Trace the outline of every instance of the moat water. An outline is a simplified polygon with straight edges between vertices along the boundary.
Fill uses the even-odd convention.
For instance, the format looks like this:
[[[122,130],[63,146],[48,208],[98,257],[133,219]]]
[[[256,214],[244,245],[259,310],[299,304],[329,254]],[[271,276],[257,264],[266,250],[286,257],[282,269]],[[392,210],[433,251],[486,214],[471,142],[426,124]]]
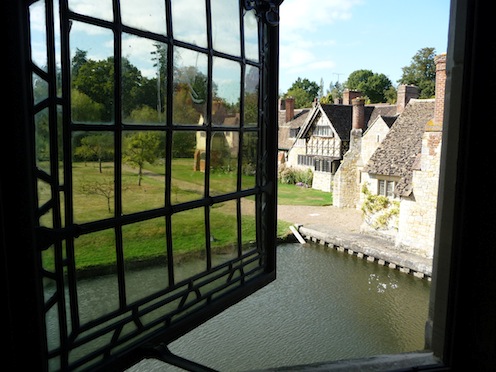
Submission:
[[[333,250],[325,250],[319,245],[284,244],[278,247],[278,269],[277,280],[171,344],[169,349],[174,353],[217,370],[231,372],[296,365],[385,354],[422,350],[424,345],[424,328],[428,312],[430,285],[428,281]],[[179,369],[154,361],[147,361],[132,368],[131,371],[175,371]]]
[[[277,279],[273,282],[169,345],[170,350],[176,354],[219,371],[234,372],[289,366],[422,350],[424,345],[424,328],[428,313],[430,282],[332,249],[324,249],[322,245],[308,244],[283,244],[278,247],[277,258]],[[115,290],[116,282],[115,276],[108,275],[97,278],[82,281],[78,287],[80,311],[85,320],[94,318],[112,309],[118,303]],[[157,275],[157,267],[134,271],[126,286],[129,296],[143,292],[143,282],[155,289],[163,280],[162,275]],[[179,369],[155,360],[147,360],[131,368],[129,372],[181,371]],[[49,343],[57,338],[56,317],[49,317]],[[195,260],[185,263],[182,267],[186,274],[189,270],[197,272]],[[55,289],[47,287],[47,296]]]

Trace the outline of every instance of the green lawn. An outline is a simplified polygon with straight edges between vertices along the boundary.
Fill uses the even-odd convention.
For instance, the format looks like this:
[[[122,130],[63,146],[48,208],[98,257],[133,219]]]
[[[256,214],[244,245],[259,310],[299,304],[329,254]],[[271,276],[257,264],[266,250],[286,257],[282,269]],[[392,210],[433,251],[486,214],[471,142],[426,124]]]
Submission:
[[[332,193],[322,191],[298,186],[289,184],[284,184],[278,183],[278,204],[283,205],[300,205],[319,206],[332,205]]]
[[[114,217],[113,164],[109,163],[103,165],[101,174],[97,163],[73,163],[73,187],[74,223],[85,223]],[[124,215],[164,206],[165,200],[165,166],[162,164],[146,165],[141,185],[138,186],[137,170],[125,165],[122,170],[122,206]],[[166,236],[165,221],[162,217],[122,227],[123,254],[127,262],[165,256]],[[172,216],[172,240],[174,252],[179,255],[205,250],[205,215],[203,207],[191,210],[177,213]],[[76,267],[80,269],[105,266],[116,262],[115,247],[115,231],[110,229],[80,236],[75,241],[74,252]],[[179,203],[203,198],[205,174],[192,169],[191,159],[174,159],[172,166],[172,203]],[[211,244],[214,249],[234,245],[237,236],[236,205],[234,200],[214,205],[210,211],[210,227],[215,239]],[[279,204],[300,205],[328,205],[332,203],[332,195],[321,191],[284,184],[279,184],[278,200]],[[255,224],[253,198],[246,198],[242,204],[242,242],[249,242],[255,240],[254,228]],[[213,172],[210,176],[210,193],[215,195],[236,190],[236,176],[231,174]],[[41,204],[50,199],[50,189],[40,181],[39,190]],[[43,254],[44,268],[52,268],[54,263],[53,252],[48,250]],[[289,224],[281,221],[278,224],[278,237],[289,234]],[[250,188],[254,186],[254,177],[243,176],[243,188]],[[42,219],[42,225],[51,226],[51,215],[47,214]]]

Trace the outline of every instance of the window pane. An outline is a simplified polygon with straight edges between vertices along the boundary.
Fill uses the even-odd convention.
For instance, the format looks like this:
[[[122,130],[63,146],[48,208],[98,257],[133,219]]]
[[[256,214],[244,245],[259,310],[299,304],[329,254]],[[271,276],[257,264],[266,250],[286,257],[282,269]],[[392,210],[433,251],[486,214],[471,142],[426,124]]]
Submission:
[[[255,187],[256,183],[257,158],[258,144],[258,134],[254,132],[245,132],[243,136],[242,151],[242,189],[249,189]],[[300,164],[301,159],[301,155],[298,155],[298,164]]]
[[[36,114],[34,118],[35,124],[35,140],[36,162],[38,169],[41,169],[48,174],[50,174],[50,148],[49,127],[48,110],[46,108]]]
[[[211,137],[210,156],[210,195],[213,196],[236,191],[237,181],[237,172],[239,144],[239,132],[213,132]]]
[[[244,103],[244,127],[254,127],[258,126],[258,110],[259,88],[259,69],[250,65],[247,69],[245,78]]]
[[[206,138],[205,132],[201,131],[175,131],[173,135],[172,151],[171,188],[171,200],[172,204],[177,204],[188,201],[201,199],[204,195],[205,181]]]
[[[387,187],[386,193],[388,197],[393,197],[394,195],[394,182],[392,181],[387,181],[386,185]]]
[[[232,259],[233,255],[237,253],[238,240],[237,227],[237,200],[232,200],[226,202],[215,204],[210,208],[210,226],[211,234],[210,239],[212,251],[217,254],[217,264],[225,260]]]
[[[378,181],[379,189],[378,195],[385,195],[385,182],[384,180],[380,180]]]
[[[31,53],[32,61],[40,68],[47,72],[47,49],[46,42],[45,1],[43,0],[35,3],[30,6],[29,11],[31,38]]]
[[[83,235],[74,240],[74,246],[75,264],[79,274],[78,285],[78,294],[79,314],[82,323],[86,323],[98,317],[118,309],[119,304],[118,299],[116,267],[115,233],[113,229],[109,229],[84,235]],[[101,287],[95,285],[90,278],[100,278],[103,277],[106,283],[105,287],[111,286],[112,290],[103,291],[98,289]]]
[[[205,234],[205,213],[203,207],[194,209],[174,214],[172,217],[172,240],[174,260],[174,275],[175,283],[202,272],[207,269],[207,258],[205,254],[206,245]],[[183,259],[187,257],[195,258],[194,262],[190,260],[186,266]]]
[[[233,126],[239,126],[240,122],[240,118],[239,105],[240,101],[241,71],[239,63],[220,58],[214,58],[213,63],[213,86],[212,125]]]
[[[126,272],[126,299],[128,303],[134,302],[165,288],[169,286],[168,280],[166,242],[166,230],[164,217],[127,225],[122,227],[123,244]],[[142,270],[145,266],[147,270]]]
[[[129,0],[120,0],[121,12],[121,16],[123,24],[139,29],[165,35],[166,31],[165,0],[149,0],[145,1]]]
[[[240,41],[239,6],[240,2],[227,0],[217,0],[211,2],[212,16],[212,24],[213,46],[215,50],[238,56],[240,55]]]
[[[113,20],[112,0],[69,0],[69,9],[77,13],[93,17],[104,20],[111,21]]]
[[[78,132],[73,135],[73,159],[72,168],[73,190],[74,218],[75,222],[80,223],[113,217],[114,213],[114,194],[115,190],[114,183],[114,142],[112,133],[88,132]]]
[[[206,15],[205,2],[196,0],[172,0],[172,10],[173,32],[175,39],[197,45],[203,47],[207,47],[207,40]]]
[[[244,16],[245,48],[245,57],[254,61],[258,61],[259,57],[258,27],[258,23],[254,9],[249,11],[245,12]]]
[[[123,45],[122,68],[122,100],[123,120],[126,123],[143,124],[165,124],[166,101],[167,57],[167,45],[162,43],[128,34],[123,34],[122,41]]]
[[[174,53],[174,64],[176,68],[174,83],[173,110],[173,124],[178,125],[186,124],[192,125],[203,124],[206,117],[207,87],[207,55],[182,48],[175,48]]]
[[[141,131],[135,131],[124,134],[123,138],[123,150],[122,181],[121,185],[122,189],[122,205],[123,213],[127,214],[135,212],[163,207],[165,204],[165,162],[164,158],[165,140],[165,133],[161,132]]]
[[[77,122],[89,122],[93,123],[104,122],[108,123],[113,121],[114,115],[113,109],[114,93],[113,35],[110,30],[78,22],[73,22],[70,33],[72,70],[71,105],[72,121]],[[95,45],[99,46],[95,51]]]

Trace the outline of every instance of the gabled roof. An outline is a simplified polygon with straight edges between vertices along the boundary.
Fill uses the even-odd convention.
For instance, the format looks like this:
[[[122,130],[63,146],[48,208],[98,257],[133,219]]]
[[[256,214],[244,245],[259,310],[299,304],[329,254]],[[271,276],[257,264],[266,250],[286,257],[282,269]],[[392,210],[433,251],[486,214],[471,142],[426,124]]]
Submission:
[[[395,194],[403,196],[409,196],[412,190],[411,182],[413,171],[413,166],[418,155],[421,151],[422,141],[422,137],[426,123],[433,118],[435,99],[430,99],[424,100],[412,99],[407,105],[402,113],[394,123],[381,144],[374,153],[365,167],[363,171],[373,174],[379,175],[396,176],[400,177],[400,181],[396,185],[395,190]]]
[[[292,129],[301,128],[304,124],[307,117],[311,110],[312,109],[299,109],[295,110],[295,114],[292,120],[288,122],[285,122],[286,118],[285,117],[286,114],[284,110],[279,110],[278,121],[279,126],[278,133],[278,149],[283,150],[289,150],[292,146],[296,138],[290,138],[290,130]]]
[[[322,112],[328,119],[341,140],[346,141],[350,140],[350,132],[352,128],[352,105],[318,104],[307,118],[305,125],[299,133],[298,138],[306,137],[312,125],[314,120],[317,116],[318,112]],[[396,114],[396,105],[366,105],[364,108],[364,115],[365,129],[371,123],[380,115],[392,115]]]

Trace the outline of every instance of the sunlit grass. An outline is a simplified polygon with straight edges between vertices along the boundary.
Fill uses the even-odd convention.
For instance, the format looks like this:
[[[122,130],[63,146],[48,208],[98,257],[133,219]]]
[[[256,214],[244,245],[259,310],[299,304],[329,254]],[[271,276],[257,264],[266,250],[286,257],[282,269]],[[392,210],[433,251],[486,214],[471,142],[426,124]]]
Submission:
[[[205,211],[203,207],[177,213],[172,216],[172,245],[174,254],[185,254],[204,251],[208,239],[213,249],[237,246],[238,236],[238,225],[236,213],[236,203],[232,201],[214,205],[210,210],[210,225],[211,237],[205,237]],[[101,173],[97,163],[74,163],[72,176],[73,190],[74,222],[81,224],[115,217],[114,163],[103,163]],[[165,206],[165,164],[146,165],[140,187],[138,183],[137,169],[123,165],[122,174],[122,213],[127,214]],[[126,261],[153,259],[166,256],[167,252],[165,217],[122,226],[123,255]],[[116,264],[116,231],[110,229],[83,235],[74,240],[74,256],[77,269],[82,269]],[[203,198],[205,173],[192,170],[192,159],[175,159],[172,164],[173,172],[171,199],[173,204]],[[326,205],[332,203],[331,194],[289,185],[279,185],[279,203],[298,205]],[[255,240],[255,211],[253,198],[245,198],[244,202],[254,207],[243,207],[240,230],[242,245]],[[236,174],[212,172],[210,176],[211,189],[218,193],[232,192]],[[45,183],[39,186],[40,198],[43,202],[50,200],[50,189]],[[278,221],[278,237],[288,235],[290,223]],[[53,254],[44,254],[44,267],[53,267]],[[51,227],[51,213],[41,219],[42,225]],[[243,177],[248,186],[255,184],[249,177]],[[64,208],[62,208],[62,219],[64,219]]]

